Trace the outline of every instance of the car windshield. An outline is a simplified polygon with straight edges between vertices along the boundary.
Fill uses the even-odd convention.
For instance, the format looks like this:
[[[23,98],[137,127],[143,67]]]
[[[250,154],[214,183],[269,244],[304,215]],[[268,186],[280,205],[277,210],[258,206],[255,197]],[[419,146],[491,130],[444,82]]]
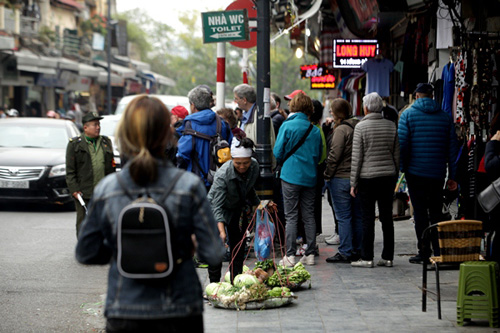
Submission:
[[[4,123],[0,125],[0,147],[15,147],[38,148],[53,148],[57,149],[66,148],[69,139],[65,126],[51,126],[36,124],[19,124],[21,123],[11,124]]]

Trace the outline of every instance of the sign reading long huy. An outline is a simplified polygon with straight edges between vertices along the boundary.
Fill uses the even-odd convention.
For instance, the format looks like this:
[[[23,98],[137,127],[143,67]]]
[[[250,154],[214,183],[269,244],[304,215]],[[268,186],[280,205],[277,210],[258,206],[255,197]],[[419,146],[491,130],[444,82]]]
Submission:
[[[333,68],[360,68],[364,62],[365,62],[370,58],[374,58],[379,52],[378,40],[362,40],[340,39],[334,39],[333,56]]]

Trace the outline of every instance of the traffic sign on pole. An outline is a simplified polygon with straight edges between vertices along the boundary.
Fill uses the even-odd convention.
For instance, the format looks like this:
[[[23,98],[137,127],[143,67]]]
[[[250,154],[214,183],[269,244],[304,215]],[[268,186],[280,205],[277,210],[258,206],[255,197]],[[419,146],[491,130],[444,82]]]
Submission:
[[[256,25],[257,17],[257,9],[256,5],[253,0],[237,0],[228,5],[225,11],[239,10],[246,9],[247,11],[249,23],[250,33],[250,38],[245,41],[235,41],[229,43],[236,47],[246,49],[255,47],[257,44],[257,29]]]
[[[202,19],[204,43],[224,42],[241,41],[249,40],[248,14],[246,9],[241,10],[224,11],[214,12],[208,12],[202,13]]]

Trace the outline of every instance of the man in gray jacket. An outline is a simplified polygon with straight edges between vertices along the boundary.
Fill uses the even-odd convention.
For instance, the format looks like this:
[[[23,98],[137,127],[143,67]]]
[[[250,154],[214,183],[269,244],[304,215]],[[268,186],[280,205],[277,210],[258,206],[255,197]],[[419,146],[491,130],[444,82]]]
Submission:
[[[373,267],[374,249],[375,202],[378,202],[379,219],[382,224],[383,238],[383,245],[382,258],[378,261],[377,266],[393,267],[394,245],[394,230],[392,213],[394,189],[399,170],[399,145],[396,126],[392,121],[383,118],[381,111],[383,107],[383,101],[377,93],[370,93],[363,98],[363,107],[366,117],[355,127],[354,134],[350,183],[352,196],[360,195],[363,215],[363,237],[361,255],[361,260],[350,263],[354,267]]]

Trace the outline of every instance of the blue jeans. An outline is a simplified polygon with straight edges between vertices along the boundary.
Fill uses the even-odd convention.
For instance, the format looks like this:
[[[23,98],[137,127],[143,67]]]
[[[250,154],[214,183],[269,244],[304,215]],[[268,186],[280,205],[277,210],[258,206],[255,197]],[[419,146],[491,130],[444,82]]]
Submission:
[[[305,255],[315,254],[316,245],[316,224],[314,216],[315,187],[308,187],[292,184],[282,180],[282,185],[286,223],[286,244],[287,248],[286,253],[287,256],[295,256],[296,252],[296,247],[297,229],[299,217],[299,205],[302,219],[304,226],[306,239],[308,247],[305,252]]]
[[[360,197],[353,198],[350,194],[350,180],[347,178],[333,178],[326,183],[331,194],[332,202],[338,227],[338,231],[340,240],[340,244],[338,248],[338,252],[345,257],[349,257],[354,253],[360,253],[361,249],[362,235],[363,228],[362,221],[362,211]]]

